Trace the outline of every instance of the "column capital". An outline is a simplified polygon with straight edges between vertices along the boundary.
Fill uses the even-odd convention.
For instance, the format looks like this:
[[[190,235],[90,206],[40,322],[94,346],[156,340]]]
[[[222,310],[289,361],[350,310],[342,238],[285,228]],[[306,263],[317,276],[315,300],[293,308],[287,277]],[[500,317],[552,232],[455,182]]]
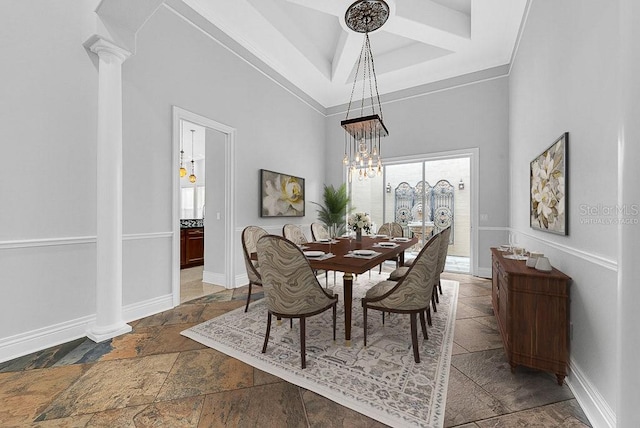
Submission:
[[[96,34],[91,36],[83,45],[89,50],[99,56],[106,53],[117,58],[123,63],[130,55],[131,57],[131,52],[117,45],[112,41],[101,36]]]

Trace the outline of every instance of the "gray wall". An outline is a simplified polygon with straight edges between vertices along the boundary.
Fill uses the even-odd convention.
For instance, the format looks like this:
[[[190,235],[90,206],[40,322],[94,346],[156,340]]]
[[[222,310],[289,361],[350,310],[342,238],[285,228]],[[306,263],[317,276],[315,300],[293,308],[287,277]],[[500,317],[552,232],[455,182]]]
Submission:
[[[69,328],[69,320],[81,320],[95,312],[96,159],[97,83],[96,62],[82,45],[97,2],[39,2],[36,10],[33,2],[7,1],[0,5],[0,50],[3,58],[0,70],[0,127],[2,134],[2,145],[0,191],[0,293],[0,346],[29,339],[26,333],[48,326],[56,326],[51,333],[51,341],[59,340],[55,332]]]
[[[508,224],[508,128],[508,77],[502,77],[389,103],[383,105],[384,121],[391,134],[383,140],[382,147],[383,158],[390,158],[479,147],[479,214],[487,214],[488,220],[479,224],[478,260],[480,270],[490,273],[490,256],[489,247],[505,243],[505,230]],[[337,184],[344,175],[341,162],[344,152],[344,137],[340,122],[346,115],[343,113],[327,117],[326,177],[329,182]]]
[[[509,115],[510,133],[510,223],[526,248],[539,250],[550,256],[552,264],[572,277],[570,319],[573,326],[573,338],[570,343],[571,358],[569,382],[579,395],[587,391],[595,400],[591,402],[580,401],[592,417],[600,412],[609,413],[616,407],[616,315],[617,237],[616,225],[584,223],[591,218],[607,220],[608,215],[585,216],[581,210],[585,205],[615,207],[617,200],[617,88],[616,83],[618,2],[600,0],[587,2],[566,0],[562,2],[533,1],[510,77]],[[566,210],[569,221],[569,236],[562,236],[536,231],[529,227],[529,162],[564,132],[569,132],[568,181],[568,203]]]
[[[0,303],[0,360],[83,336],[95,312],[96,169],[97,61],[81,44],[95,31],[97,2],[38,2],[37,14],[32,2],[12,1],[0,5],[3,63],[0,72],[2,95],[0,122],[8,155],[3,157],[1,196],[5,204],[0,212],[0,281],[3,297]],[[258,183],[260,167],[306,177],[307,200],[319,200],[324,173],[325,116],[163,5],[146,23],[137,36],[137,51],[123,64],[123,257],[123,298],[125,318],[158,311],[171,302],[171,248],[173,181],[178,165],[173,165],[172,126],[172,105],[180,107],[236,129],[235,223],[235,276],[241,280],[245,274],[241,256],[240,232],[245,225],[258,224],[278,233],[287,219],[263,219],[259,217]],[[310,217],[295,219],[298,223],[311,223]]]

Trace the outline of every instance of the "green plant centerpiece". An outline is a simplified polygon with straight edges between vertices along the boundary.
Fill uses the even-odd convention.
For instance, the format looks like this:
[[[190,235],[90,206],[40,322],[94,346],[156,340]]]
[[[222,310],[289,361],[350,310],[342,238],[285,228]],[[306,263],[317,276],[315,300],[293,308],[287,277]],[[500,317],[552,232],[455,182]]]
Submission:
[[[317,211],[319,220],[324,223],[329,231],[335,224],[337,228],[336,236],[342,235],[346,230],[345,221],[348,210],[350,199],[347,194],[346,184],[343,184],[336,188],[332,185],[324,185],[323,197],[324,203],[312,202],[320,207]]]

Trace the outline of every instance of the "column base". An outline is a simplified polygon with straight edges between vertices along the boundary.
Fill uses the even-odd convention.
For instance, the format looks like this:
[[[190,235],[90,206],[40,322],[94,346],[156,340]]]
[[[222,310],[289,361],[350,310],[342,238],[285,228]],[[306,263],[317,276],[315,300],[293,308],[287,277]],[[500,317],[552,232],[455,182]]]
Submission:
[[[87,337],[93,341],[99,343],[120,335],[128,333],[132,331],[132,327],[125,323],[104,327],[100,327],[92,326],[87,333]]]

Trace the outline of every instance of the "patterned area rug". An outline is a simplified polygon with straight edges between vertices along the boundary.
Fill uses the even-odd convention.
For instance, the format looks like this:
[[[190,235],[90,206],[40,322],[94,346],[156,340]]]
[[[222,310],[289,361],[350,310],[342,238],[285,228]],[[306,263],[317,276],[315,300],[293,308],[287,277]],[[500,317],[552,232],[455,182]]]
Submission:
[[[429,340],[423,340],[419,325],[420,364],[415,364],[411,347],[409,316],[400,314],[387,315],[383,326],[380,311],[369,311],[368,346],[363,346],[362,311],[360,300],[370,286],[387,277],[372,273],[371,280],[365,273],[354,284],[354,293],[351,346],[345,347],[341,284],[333,286],[333,292],[339,294],[337,340],[332,339],[331,310],[306,319],[307,368],[302,370],[300,364],[299,325],[295,320],[291,329],[288,319],[278,325],[274,319],[266,354],[261,353],[266,326],[266,306],[263,299],[252,303],[246,314],[243,307],[183,331],[183,335],[296,385],[307,389],[388,425],[400,427],[416,426],[423,427],[442,427],[443,423],[457,303],[458,282],[442,280],[444,295],[440,296],[438,312],[432,314],[433,326],[428,328]]]

